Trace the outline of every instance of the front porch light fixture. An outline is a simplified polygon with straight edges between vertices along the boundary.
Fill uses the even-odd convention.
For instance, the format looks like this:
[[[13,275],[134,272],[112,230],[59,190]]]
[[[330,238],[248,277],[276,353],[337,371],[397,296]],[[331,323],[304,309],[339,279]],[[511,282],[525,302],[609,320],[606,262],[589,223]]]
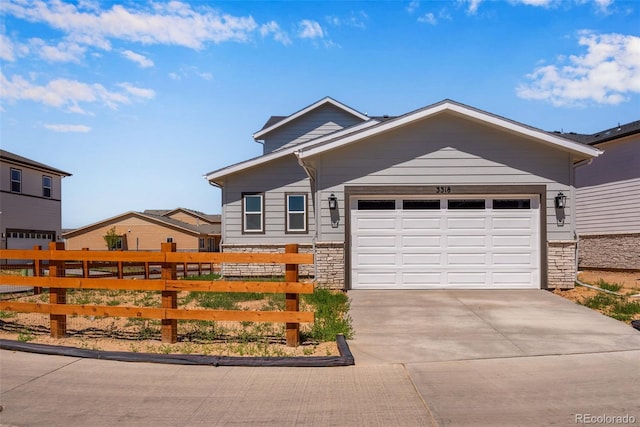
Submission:
[[[328,199],[329,207],[330,210],[336,210],[337,208],[337,197],[332,193],[329,197]]]
[[[566,206],[566,196],[561,192],[559,192],[555,197],[555,208],[558,209],[564,209]]]

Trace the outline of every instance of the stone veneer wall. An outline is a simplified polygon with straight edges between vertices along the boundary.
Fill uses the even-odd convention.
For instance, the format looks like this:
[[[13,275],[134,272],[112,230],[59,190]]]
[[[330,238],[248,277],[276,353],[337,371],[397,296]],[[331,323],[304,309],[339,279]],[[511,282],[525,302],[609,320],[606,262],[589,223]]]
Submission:
[[[547,289],[569,289],[574,288],[576,276],[576,264],[575,259],[576,241],[549,241],[547,249],[548,268],[547,273]]]
[[[623,270],[640,270],[640,233],[628,234],[590,235],[579,236],[578,251],[578,264],[580,269],[600,269]]]
[[[317,286],[334,289],[344,289],[344,243],[316,243]],[[268,277],[284,275],[284,264],[255,264],[223,263],[221,269],[222,275],[226,277]],[[222,252],[249,253],[285,253],[285,244],[222,244]],[[300,264],[299,269],[299,277],[304,278],[314,278],[314,264]],[[299,244],[299,253],[313,253],[313,245]]]

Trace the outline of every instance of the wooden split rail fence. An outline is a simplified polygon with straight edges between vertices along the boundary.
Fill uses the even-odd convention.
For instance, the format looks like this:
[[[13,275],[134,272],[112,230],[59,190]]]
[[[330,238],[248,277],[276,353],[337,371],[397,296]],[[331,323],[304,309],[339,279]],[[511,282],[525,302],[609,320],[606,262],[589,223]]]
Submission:
[[[310,323],[314,321],[314,312],[300,312],[300,294],[313,294],[313,283],[299,283],[298,264],[313,264],[313,255],[298,253],[298,244],[287,245],[284,253],[240,253],[176,252],[176,243],[161,243],[161,252],[66,251],[63,243],[52,242],[47,250],[0,250],[0,260],[33,260],[35,276],[25,277],[0,275],[0,286],[30,286],[49,289],[50,303],[35,303],[0,301],[0,310],[22,312],[48,313],[50,317],[50,330],[52,338],[63,338],[66,333],[66,316],[71,315],[160,319],[162,342],[177,343],[177,320],[274,322],[286,322],[286,341],[288,346],[297,346],[300,342],[300,323]],[[188,309],[177,307],[179,291],[285,293],[285,311],[255,311]],[[285,282],[241,281],[231,281],[217,280],[211,281],[177,280],[176,265],[194,263],[285,264]],[[120,306],[76,305],[66,304],[66,289],[94,289],[156,291],[161,291],[161,308]],[[91,262],[95,261],[160,263],[161,267],[161,278],[136,280],[117,278],[65,277],[66,263]],[[40,276],[42,261],[49,261],[49,273],[47,277]]]

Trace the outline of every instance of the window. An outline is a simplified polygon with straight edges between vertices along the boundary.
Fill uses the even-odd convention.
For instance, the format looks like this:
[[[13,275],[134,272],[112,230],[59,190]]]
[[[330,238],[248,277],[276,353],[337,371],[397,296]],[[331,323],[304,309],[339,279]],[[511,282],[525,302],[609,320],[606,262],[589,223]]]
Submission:
[[[11,192],[20,193],[21,193],[21,170],[11,168]]]
[[[52,192],[52,178],[49,176],[43,176],[42,179],[43,193],[43,197],[47,198],[51,198]]]
[[[395,200],[358,200],[358,210],[395,210]]]
[[[448,201],[448,209],[485,209],[485,199],[452,199]]]
[[[440,210],[440,200],[414,200],[410,199],[408,200],[403,200],[403,210]]]
[[[493,201],[493,209],[531,209],[531,199],[497,199]]]
[[[205,247],[205,238],[199,238],[199,249],[202,251],[204,251]]]
[[[286,194],[286,233],[307,233],[307,194]]]
[[[243,233],[264,233],[264,198],[263,194],[249,193],[243,193]]]

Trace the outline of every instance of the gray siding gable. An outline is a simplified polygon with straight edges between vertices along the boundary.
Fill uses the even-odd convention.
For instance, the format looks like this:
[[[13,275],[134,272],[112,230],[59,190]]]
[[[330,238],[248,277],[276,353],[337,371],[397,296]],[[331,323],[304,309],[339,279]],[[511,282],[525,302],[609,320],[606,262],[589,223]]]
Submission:
[[[302,143],[331,133],[354,125],[364,120],[332,104],[324,104],[309,112],[267,133],[264,137],[264,152],[265,154],[276,150],[286,145]]]

